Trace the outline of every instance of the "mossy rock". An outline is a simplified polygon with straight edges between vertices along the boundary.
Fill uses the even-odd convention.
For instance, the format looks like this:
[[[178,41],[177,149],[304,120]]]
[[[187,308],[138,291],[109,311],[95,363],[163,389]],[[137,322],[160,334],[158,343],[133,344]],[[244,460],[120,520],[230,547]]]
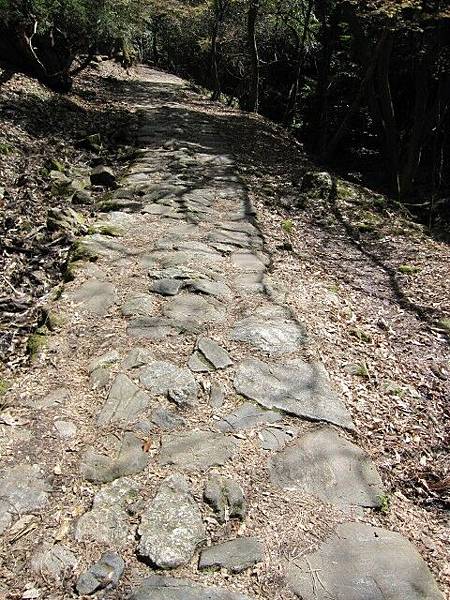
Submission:
[[[0,398],[6,394],[10,388],[10,386],[9,382],[1,378],[0,379]]]
[[[417,266],[405,264],[399,266],[398,270],[403,274],[408,275],[413,275],[419,273],[421,270],[421,268]]]
[[[100,224],[89,227],[88,234],[99,234],[108,236],[113,237],[121,237],[123,234],[123,229],[117,226],[106,224]]]
[[[31,335],[28,339],[27,346],[27,351],[32,361],[36,359],[42,351],[48,344],[48,339],[47,335],[48,331],[46,327],[42,327],[37,329],[35,333]]]
[[[71,254],[71,263],[84,260],[95,261],[98,257],[97,253],[85,243],[83,239],[82,239],[75,242],[72,247]]]
[[[447,333],[450,333],[450,318],[443,318],[445,319],[441,319],[438,324],[440,328],[444,329]]]
[[[73,260],[68,263],[65,270],[64,275],[64,281],[67,283],[72,281],[76,279],[77,270],[82,267],[82,265],[83,261],[79,259],[80,260]]]

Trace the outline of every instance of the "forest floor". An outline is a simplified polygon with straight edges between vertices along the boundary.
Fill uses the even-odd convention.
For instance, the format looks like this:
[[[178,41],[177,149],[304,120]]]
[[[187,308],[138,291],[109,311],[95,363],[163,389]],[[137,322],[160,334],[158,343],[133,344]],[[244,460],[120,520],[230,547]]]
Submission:
[[[308,328],[310,350],[301,351],[321,361],[352,416],[358,445],[367,452],[382,478],[386,493],[383,510],[366,516],[365,521],[398,532],[414,543],[430,568],[446,598],[450,598],[450,573],[448,562],[450,486],[448,429],[450,292],[450,249],[388,200],[364,188],[336,179],[331,195],[302,199],[299,184],[305,171],[315,170],[298,143],[285,131],[259,116],[251,116],[210,101],[186,88],[178,92],[184,108],[173,111],[178,119],[192,119],[191,132],[193,138],[197,121],[211,137],[217,129],[234,157],[234,167],[256,210],[258,228],[264,241],[264,251],[270,259],[264,284],[280,304],[289,306],[297,321]],[[55,96],[28,78],[19,75],[0,87],[0,345],[2,401],[0,414],[2,450],[12,462],[16,444],[24,457],[38,452],[37,433],[46,438],[45,420],[29,415],[29,398],[49,395],[51,379],[70,376],[74,389],[64,417],[76,421],[79,432],[52,469],[59,486],[54,500],[59,507],[45,527],[53,542],[63,542],[78,554],[67,524],[85,510],[93,492],[75,479],[77,457],[87,443],[95,443],[97,429],[90,424],[92,399],[83,380],[89,361],[108,349],[111,340],[129,350],[118,317],[107,315],[107,325],[71,312],[70,303],[62,301],[67,321],[50,332],[51,346],[30,364],[29,336],[45,317],[45,310],[55,302],[55,286],[72,294],[73,286],[60,287],[74,236],[47,226],[47,208],[72,206],[68,193],[55,185],[54,170],[64,173],[71,181],[87,179],[93,166],[108,163],[120,177],[133,160],[133,144],[141,107],[130,100],[134,88],[144,98],[145,86],[139,70],[126,74],[108,61],[84,73],[69,96]],[[25,570],[39,525],[21,518],[2,550],[2,565],[7,591],[2,590],[5,598],[70,598],[71,575],[63,582],[64,596],[47,580],[34,579],[24,592]],[[252,505],[248,531],[261,536],[278,536],[281,544],[290,522],[286,508],[270,531],[264,531],[262,514],[275,517],[282,503],[258,471],[258,455],[244,433],[239,433],[250,458],[247,468],[239,458],[234,467],[244,482]],[[300,528],[306,540],[295,549],[301,556],[326,534],[328,523],[342,523],[342,516],[325,506],[313,506],[293,495],[290,501],[315,522],[313,533],[304,522]],[[277,578],[272,564],[266,564],[259,570],[237,577],[236,589],[266,597],[290,598],[275,593]],[[103,189],[87,186],[93,203],[73,206],[86,217],[86,233],[92,233],[97,213],[96,201],[106,198]],[[154,231],[135,230],[130,242],[140,250],[157,243],[166,226],[156,216]],[[116,288],[134,285],[125,260],[107,269]],[[190,352],[190,339],[168,346],[163,352],[175,363]],[[175,102],[161,82],[160,100],[156,84],[154,102]],[[160,109],[155,127],[170,130],[170,118]],[[101,134],[102,148],[91,148],[84,140],[90,135]],[[206,581],[221,585],[230,578],[222,573],[206,576]],[[225,341],[226,349],[241,360],[241,349]],[[213,543],[224,536],[209,520]],[[236,306],[251,309],[253,299],[243,297]],[[82,277],[99,276],[94,262]],[[245,528],[231,525],[224,533],[243,533]],[[199,479],[192,478],[196,498],[201,496]],[[51,440],[43,455],[51,457],[56,442]],[[65,493],[70,500],[67,507],[60,504]],[[10,432],[26,428],[25,437]],[[91,551],[80,559],[85,568]],[[181,575],[191,578],[191,571],[185,567]],[[212,333],[223,342],[220,328]],[[142,567],[133,564],[133,576]],[[232,409],[229,399],[222,410]],[[174,119],[174,135],[180,135]]]

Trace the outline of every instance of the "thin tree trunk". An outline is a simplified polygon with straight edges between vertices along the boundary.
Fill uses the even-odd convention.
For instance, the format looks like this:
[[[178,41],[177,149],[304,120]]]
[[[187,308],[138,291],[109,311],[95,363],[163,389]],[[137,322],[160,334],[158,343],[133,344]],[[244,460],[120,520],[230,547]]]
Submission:
[[[247,25],[248,31],[248,41],[247,39],[250,62],[250,70],[249,93],[247,104],[247,110],[250,112],[258,112],[259,108],[259,88],[260,72],[258,48],[256,38],[256,25],[259,12],[259,0],[249,0],[248,21]]]

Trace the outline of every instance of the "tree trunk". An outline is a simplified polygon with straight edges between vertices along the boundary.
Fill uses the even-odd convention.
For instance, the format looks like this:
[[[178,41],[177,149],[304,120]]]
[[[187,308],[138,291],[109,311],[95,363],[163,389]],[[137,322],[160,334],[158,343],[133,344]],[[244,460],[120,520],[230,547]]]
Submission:
[[[223,12],[224,8],[222,0],[214,0],[214,19],[211,37],[211,75],[213,86],[212,100],[214,101],[219,100],[221,93],[221,84],[219,75],[217,51],[219,31],[220,26],[223,19]]]
[[[259,88],[260,72],[258,48],[256,38],[256,25],[259,12],[259,0],[249,0],[248,18],[247,25],[247,40],[250,63],[250,71],[249,90],[246,109],[250,112],[258,112],[259,108]]]

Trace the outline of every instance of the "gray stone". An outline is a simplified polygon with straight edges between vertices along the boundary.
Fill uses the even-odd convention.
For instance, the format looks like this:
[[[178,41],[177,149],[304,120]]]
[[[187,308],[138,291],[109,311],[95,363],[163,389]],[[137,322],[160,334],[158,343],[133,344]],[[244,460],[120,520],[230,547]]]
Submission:
[[[270,470],[272,483],[285,489],[295,489],[314,496],[343,508],[354,505],[365,507],[379,508],[381,497],[384,493],[381,480],[371,460],[360,448],[341,437],[332,428],[322,428],[304,435],[293,445],[278,453],[270,462]]]
[[[111,261],[115,261],[126,256],[133,253],[125,245],[108,236],[96,233],[82,238],[77,244],[76,250],[74,258],[85,258],[94,259],[99,257],[103,257]]]
[[[154,358],[150,351],[144,348],[133,348],[127,355],[122,364],[123,368],[128,369],[134,369],[139,368],[148,364],[154,361]]]
[[[74,536],[77,541],[84,542],[94,542],[107,545],[114,547],[120,547],[125,544],[129,533],[129,520],[127,514],[120,507],[101,504],[81,516],[77,521],[75,528]]]
[[[212,407],[216,409],[220,408],[223,404],[225,399],[225,391],[221,383],[216,381],[211,382],[209,399]]]
[[[76,191],[75,192],[72,197],[72,203],[76,205],[89,205],[94,203],[94,199],[88,191],[81,189]]]
[[[327,374],[322,364],[318,363],[307,363],[299,360],[289,364],[268,364],[256,359],[247,359],[239,365],[235,374],[234,383],[237,392],[269,409],[277,409],[290,414],[315,421],[325,421],[349,429],[354,429],[353,423],[347,410],[342,402],[330,386]]]
[[[78,594],[83,595],[89,595],[99,590],[106,589],[111,589],[116,587],[124,571],[125,564],[122,558],[116,553],[109,551],[103,553],[99,561],[91,566],[88,570],[80,575],[75,585]]]
[[[130,323],[127,329],[127,334],[135,338],[158,340],[162,339],[168,336],[173,335],[178,331],[168,319],[157,317],[149,317],[145,318],[141,318],[133,319]]]
[[[212,475],[208,480],[205,486],[204,493],[204,500],[209,504],[216,514],[218,521],[222,523],[231,518],[244,519],[246,512],[246,507],[243,490],[237,482],[231,479],[222,477],[218,475]]]
[[[255,254],[251,252],[247,251],[239,251],[233,253],[230,258],[232,265],[241,271],[246,272],[253,272],[262,273],[265,269],[265,265],[263,261]]]
[[[251,537],[242,537],[212,546],[201,551],[199,563],[199,569],[219,569],[223,568],[235,573],[239,573],[262,561],[264,552],[263,547],[257,538]]]
[[[145,393],[139,389],[137,385],[133,383],[129,377],[123,374],[118,374],[114,380],[106,401],[97,418],[97,423],[102,426],[110,423],[122,421],[126,423],[132,422],[143,412],[147,409],[150,403],[150,397]]]
[[[413,545],[399,534],[362,523],[346,523],[340,525],[330,539],[322,544],[317,552],[307,555],[304,559],[298,558],[290,566],[288,573],[288,581],[291,589],[301,600],[327,600],[331,598],[339,600],[444,600],[427,566]]]
[[[62,580],[70,577],[73,570],[77,567],[78,561],[76,557],[71,551],[61,544],[53,544],[46,542],[40,546],[32,556],[30,565],[33,572],[43,577],[49,577],[56,580]]]
[[[121,307],[122,314],[125,316],[150,316],[155,313],[155,305],[152,299],[148,294],[142,293],[136,293],[129,296],[125,303]]]
[[[276,426],[274,427],[269,427],[263,430],[259,433],[260,445],[265,450],[280,450],[290,442],[297,436],[299,429],[295,427]]]
[[[161,429],[166,430],[170,430],[182,427],[185,423],[184,419],[178,415],[173,412],[163,408],[159,407],[153,412],[151,416],[151,420],[155,425]]]
[[[96,494],[93,501],[93,508],[104,506],[119,507],[124,508],[133,503],[139,494],[140,486],[129,477],[124,477],[115,480],[110,483],[103,485],[99,491]]]
[[[172,475],[165,479],[154,499],[142,515],[141,521],[138,532],[141,537],[138,549],[139,554],[149,559],[152,564],[160,568],[169,569],[188,563],[192,557],[198,545],[204,541],[206,534],[200,511],[189,490],[188,484],[185,478],[179,475]]]
[[[238,444],[237,440],[222,434],[208,431],[194,430],[189,432],[172,435],[163,436],[159,460],[160,465],[167,465],[174,464],[187,469],[198,470],[205,470],[214,465],[222,465],[232,457],[237,448]]]
[[[177,279],[160,279],[151,283],[150,287],[150,291],[157,293],[164,296],[174,296],[178,294],[185,284],[183,280]]]
[[[54,390],[42,398],[37,400],[34,404],[37,408],[43,409],[50,408],[56,406],[60,406],[65,405],[70,398],[70,394],[68,389],[64,387],[61,387]]]
[[[216,341],[206,337],[200,337],[197,343],[198,350],[201,352],[208,362],[212,364],[215,369],[223,369],[228,367],[233,364],[233,363],[227,351],[222,348]]]
[[[166,577],[155,575],[144,580],[138,588],[134,590],[128,600],[251,600],[251,598],[242,594],[216,587],[202,587],[187,580]]]
[[[143,386],[153,394],[158,395],[166,395],[180,406],[193,405],[197,400],[199,390],[198,385],[190,371],[186,368],[181,368],[171,363],[163,361],[156,361],[142,368],[140,375],[140,381]]]
[[[231,335],[232,340],[246,342],[261,350],[270,354],[285,354],[295,351],[305,343],[306,335],[304,328],[290,317],[284,316],[256,314],[256,315],[245,318],[237,323],[234,328]]]
[[[96,483],[107,483],[124,476],[136,474],[145,469],[149,461],[149,454],[144,451],[142,441],[131,433],[127,431],[123,437],[122,444],[117,458],[100,454],[93,449],[88,449],[82,458],[80,469],[82,476],[89,481]]]
[[[192,281],[190,280],[186,282],[186,287],[190,292],[208,295],[215,297],[220,299],[227,300],[231,299],[232,295],[232,291],[227,285],[222,282],[212,281],[205,279],[197,279],[199,280]]]
[[[203,354],[196,350],[191,356],[188,361],[188,366],[193,372],[198,373],[207,372],[211,372],[215,370],[212,364],[207,361]]]
[[[100,390],[108,387],[110,380],[111,372],[109,368],[100,367],[91,372],[89,379],[89,382],[92,389]]]
[[[43,477],[38,465],[33,465],[24,464],[6,468],[0,476],[0,534],[12,524],[13,517],[22,515],[45,507],[48,502],[48,494],[53,488]]]
[[[93,169],[90,175],[91,184],[110,188],[115,186],[116,182],[116,177],[111,169],[103,165],[99,165]]]
[[[225,315],[225,307],[220,303],[212,298],[207,299],[202,296],[191,294],[185,294],[175,298],[163,307],[163,312],[166,317],[172,320],[179,326],[188,331],[196,331],[207,323],[223,322]]]
[[[117,350],[112,350],[105,353],[99,357],[92,359],[89,364],[88,369],[89,373],[91,373],[95,370],[101,367],[107,367],[112,365],[120,360],[120,356]]]
[[[217,428],[223,432],[227,432],[238,431],[244,429],[249,429],[257,426],[261,424],[273,423],[282,420],[283,416],[278,412],[263,409],[251,403],[246,403],[216,423]]]
[[[113,285],[109,283],[95,279],[91,279],[85,283],[71,295],[72,299],[79,308],[90,313],[100,316],[106,315],[110,308],[116,303],[117,297],[115,289]]]
[[[69,439],[76,436],[77,432],[77,428],[75,424],[71,421],[59,420],[60,421],[55,421],[54,425],[60,437],[67,439]]]

